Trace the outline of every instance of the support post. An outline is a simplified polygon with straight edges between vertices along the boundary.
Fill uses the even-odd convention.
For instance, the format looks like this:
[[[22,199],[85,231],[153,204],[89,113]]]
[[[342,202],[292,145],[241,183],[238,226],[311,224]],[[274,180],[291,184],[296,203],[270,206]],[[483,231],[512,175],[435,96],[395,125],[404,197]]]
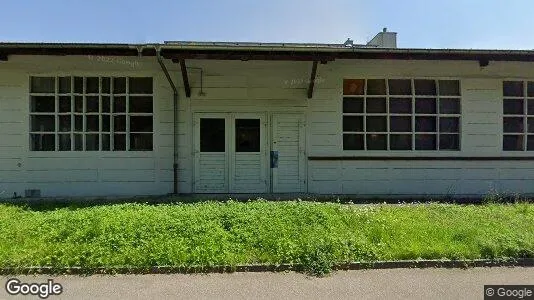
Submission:
[[[187,98],[190,98],[191,94],[191,90],[188,78],[187,70],[185,62],[185,59],[179,59],[181,70],[183,81],[185,92]]]
[[[313,93],[315,81],[317,70],[318,61],[313,61],[312,70],[308,89],[307,94],[308,99],[310,99],[313,97]]]

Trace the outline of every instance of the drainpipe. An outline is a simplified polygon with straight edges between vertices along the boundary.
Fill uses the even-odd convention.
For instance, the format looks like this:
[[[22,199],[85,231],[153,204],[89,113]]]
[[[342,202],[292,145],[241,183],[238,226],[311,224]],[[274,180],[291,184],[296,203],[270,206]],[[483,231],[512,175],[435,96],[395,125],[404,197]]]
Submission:
[[[159,64],[169,83],[173,91],[173,109],[174,113],[173,120],[173,186],[173,194],[178,194],[178,161],[177,146],[178,142],[177,137],[177,130],[178,108],[178,91],[166,67],[160,54],[160,47],[155,47],[157,59]]]

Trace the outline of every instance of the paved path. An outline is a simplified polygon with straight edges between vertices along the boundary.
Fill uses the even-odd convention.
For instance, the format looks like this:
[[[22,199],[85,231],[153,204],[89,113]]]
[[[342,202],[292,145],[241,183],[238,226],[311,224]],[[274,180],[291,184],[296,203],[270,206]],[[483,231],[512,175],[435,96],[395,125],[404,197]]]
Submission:
[[[64,287],[64,293],[59,296],[52,296],[48,299],[378,299],[483,299],[483,284],[534,284],[534,268],[475,268],[466,270],[458,269],[408,269],[339,271],[325,278],[310,278],[298,273],[246,273],[195,275],[136,275],[96,276],[83,277],[77,276],[61,276],[53,278]],[[18,276],[22,282],[46,282],[48,276]],[[7,295],[4,286],[0,292],[0,299],[24,299],[20,296],[16,297]],[[2,287],[9,277],[0,277]]]

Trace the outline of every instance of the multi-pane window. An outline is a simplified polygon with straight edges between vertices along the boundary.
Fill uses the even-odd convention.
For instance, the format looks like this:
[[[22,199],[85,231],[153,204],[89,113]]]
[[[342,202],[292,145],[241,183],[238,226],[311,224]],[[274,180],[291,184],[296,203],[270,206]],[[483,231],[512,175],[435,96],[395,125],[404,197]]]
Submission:
[[[35,151],[153,151],[153,81],[151,77],[88,77],[65,76],[61,77],[30,77],[30,150]]]
[[[534,151],[534,81],[503,81],[503,151]]]
[[[404,79],[345,79],[343,83],[343,150],[460,150],[460,82],[456,80]]]

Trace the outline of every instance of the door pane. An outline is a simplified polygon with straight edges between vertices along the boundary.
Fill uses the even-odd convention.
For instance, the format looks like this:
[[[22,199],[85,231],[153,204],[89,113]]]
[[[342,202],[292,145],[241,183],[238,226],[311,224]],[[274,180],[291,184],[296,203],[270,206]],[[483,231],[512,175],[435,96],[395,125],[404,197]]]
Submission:
[[[200,152],[225,152],[225,118],[200,118]]]
[[[236,152],[260,152],[260,119],[236,119],[235,124],[236,140],[235,138],[236,146]]]

